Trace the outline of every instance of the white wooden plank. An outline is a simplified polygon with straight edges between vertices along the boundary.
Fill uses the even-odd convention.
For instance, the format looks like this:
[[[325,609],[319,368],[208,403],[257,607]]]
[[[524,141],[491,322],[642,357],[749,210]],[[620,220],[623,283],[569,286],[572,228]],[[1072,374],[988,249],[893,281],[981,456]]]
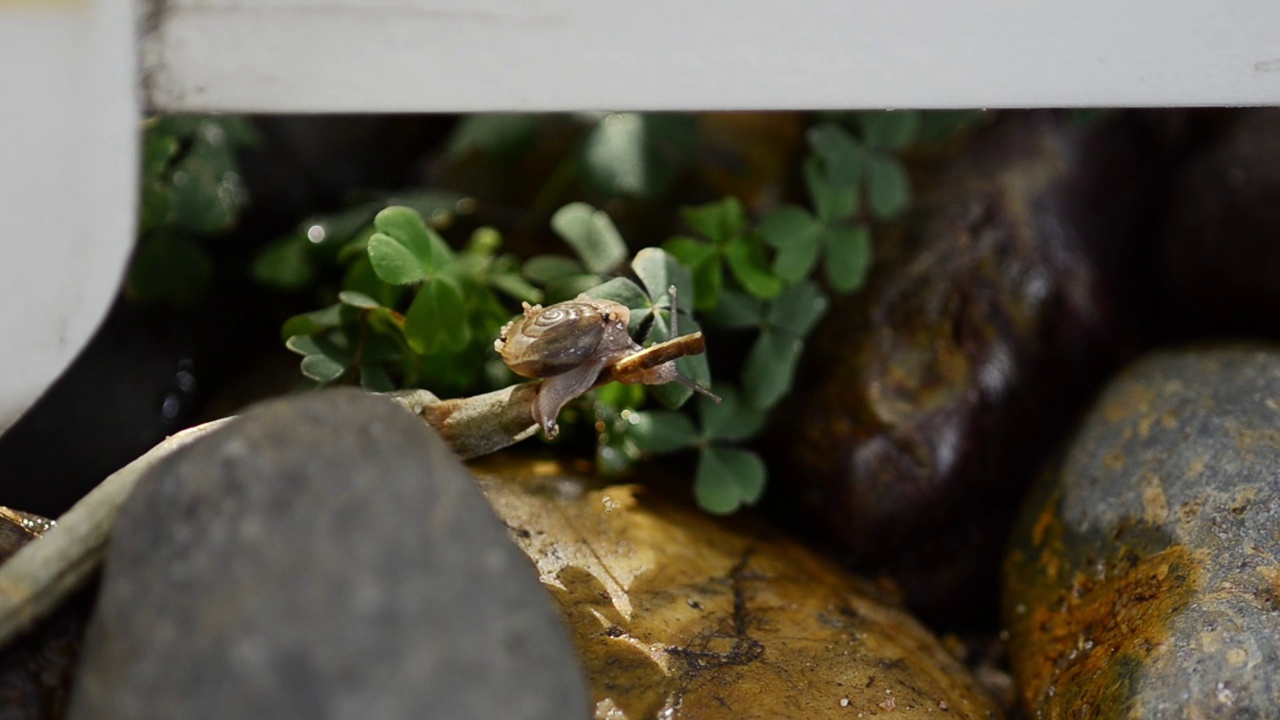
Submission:
[[[931,0],[460,0],[171,0],[156,3],[144,62],[148,102],[155,108],[176,111],[216,110],[270,112],[919,107],[1112,106],[1275,104],[1280,100],[1280,2],[1270,0],[969,0],[960,3]]]
[[[0,2],[0,43],[5,59],[0,65],[0,262],[0,422],[0,433],[20,415],[69,364],[100,323],[118,287],[133,240],[136,205],[137,123],[133,8],[116,0],[64,0],[55,3],[19,2]]]

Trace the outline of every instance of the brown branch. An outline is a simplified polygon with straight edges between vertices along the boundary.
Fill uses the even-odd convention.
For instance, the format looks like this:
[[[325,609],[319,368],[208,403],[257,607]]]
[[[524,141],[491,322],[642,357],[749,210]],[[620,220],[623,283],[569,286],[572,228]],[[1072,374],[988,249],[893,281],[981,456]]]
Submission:
[[[29,542],[0,567],[0,647],[57,608],[70,594],[87,582],[103,559],[110,532],[122,503],[142,476],[165,456],[234,420],[232,416],[194,427],[173,435],[102,482],[59,519],[56,525],[36,540]],[[472,397],[442,400],[426,390],[401,391],[384,395],[430,424],[459,456],[469,458],[492,452],[532,436],[538,430],[531,413],[539,382],[534,380]],[[643,371],[685,356],[704,352],[705,346],[700,332],[667,341],[628,356],[602,372],[594,387],[616,381],[637,380]]]

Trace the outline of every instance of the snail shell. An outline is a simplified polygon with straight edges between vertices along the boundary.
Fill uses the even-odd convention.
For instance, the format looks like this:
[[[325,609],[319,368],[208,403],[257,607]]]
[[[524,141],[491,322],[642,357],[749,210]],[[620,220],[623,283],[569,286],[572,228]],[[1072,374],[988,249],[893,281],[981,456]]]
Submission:
[[[546,307],[525,303],[523,315],[502,328],[495,347],[505,363],[517,374],[532,378],[544,378],[563,374],[581,366],[601,351],[614,357],[634,346],[626,332],[630,311],[626,306],[605,299],[580,298]]]
[[[542,378],[532,409],[533,418],[551,438],[558,432],[556,419],[562,406],[592,387],[603,368],[641,347],[626,333],[631,311],[625,306],[609,300],[580,297],[575,300],[559,303],[546,308],[525,303],[523,315],[503,327],[494,345],[505,363],[516,373],[526,377]]]

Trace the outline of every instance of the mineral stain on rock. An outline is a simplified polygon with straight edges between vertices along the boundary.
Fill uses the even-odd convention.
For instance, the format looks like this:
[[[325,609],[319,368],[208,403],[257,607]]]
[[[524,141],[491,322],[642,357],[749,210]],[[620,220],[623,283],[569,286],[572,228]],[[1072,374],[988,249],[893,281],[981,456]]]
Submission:
[[[489,457],[470,466],[499,516],[537,567],[543,582],[555,597],[591,683],[596,718],[611,720],[845,718],[893,713],[896,718],[997,718],[1002,714],[970,674],[910,615],[866,584],[809,551],[749,521],[720,522],[649,487],[605,484],[556,463]]]
[[[1277,602],[1280,573],[1280,489],[1274,481],[1280,471],[1280,405],[1280,352],[1273,349],[1229,348],[1157,353],[1142,360],[1119,377],[1098,402],[1064,456],[1044,474],[1016,528],[1004,568],[1004,613],[1010,636],[1009,651],[1027,712],[1034,718],[1258,718],[1271,716],[1280,704],[1280,609]]]

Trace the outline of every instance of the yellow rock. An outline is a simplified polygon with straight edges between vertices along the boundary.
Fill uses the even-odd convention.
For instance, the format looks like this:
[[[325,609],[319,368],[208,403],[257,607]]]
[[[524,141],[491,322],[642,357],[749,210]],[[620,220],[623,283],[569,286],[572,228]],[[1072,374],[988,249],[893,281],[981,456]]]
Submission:
[[[570,628],[593,690],[597,718],[613,720],[873,718],[998,718],[1001,714],[968,672],[928,632],[884,594],[795,543],[741,521],[723,522],[635,485],[604,485],[555,463],[496,458],[470,466],[495,509],[535,565]]]

